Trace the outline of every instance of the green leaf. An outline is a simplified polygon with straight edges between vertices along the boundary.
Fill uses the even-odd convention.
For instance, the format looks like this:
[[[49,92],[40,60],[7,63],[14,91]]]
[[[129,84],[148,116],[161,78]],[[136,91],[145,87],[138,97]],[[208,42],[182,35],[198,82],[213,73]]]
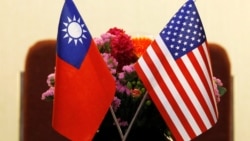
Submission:
[[[132,87],[132,86],[131,82],[127,82],[127,86],[130,90]]]
[[[218,87],[219,93],[222,97],[227,91],[228,90],[224,87],[220,86]]]

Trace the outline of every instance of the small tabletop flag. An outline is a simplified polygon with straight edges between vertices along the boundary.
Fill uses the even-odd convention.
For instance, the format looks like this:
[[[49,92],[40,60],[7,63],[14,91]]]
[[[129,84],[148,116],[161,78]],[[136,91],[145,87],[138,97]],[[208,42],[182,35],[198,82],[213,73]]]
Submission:
[[[97,48],[82,18],[72,0],[66,0],[63,7],[60,19],[58,31],[57,43],[56,66],[56,75],[55,94],[53,112],[53,121],[52,125],[54,129],[69,139],[77,141],[91,141],[93,138],[106,114],[114,97],[115,91],[115,81],[107,66]]]
[[[142,80],[151,97],[172,133],[174,137],[177,141],[185,141],[190,140],[201,134],[213,126],[218,121],[218,112],[213,89],[211,66],[210,61],[205,33],[201,20],[193,0],[189,0],[183,5],[159,34],[134,66],[139,76]]]

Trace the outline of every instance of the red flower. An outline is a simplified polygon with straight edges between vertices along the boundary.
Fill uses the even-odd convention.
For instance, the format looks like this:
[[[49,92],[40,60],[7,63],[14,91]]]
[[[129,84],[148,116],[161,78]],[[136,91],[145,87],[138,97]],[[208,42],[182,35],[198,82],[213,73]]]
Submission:
[[[138,58],[137,57],[134,53],[134,49],[133,44],[131,38],[131,36],[127,35],[124,30],[116,28],[113,28],[109,29],[108,33],[110,33],[113,35],[114,35],[111,39],[110,43],[111,49],[111,54],[118,62],[118,69],[117,67],[118,72],[121,71],[121,70],[124,65],[128,65],[135,62]]]
[[[108,31],[108,33],[115,35],[124,34],[125,34],[125,31],[122,29],[115,27],[114,28],[110,28]]]
[[[135,89],[131,90],[131,93],[133,97],[139,97],[141,95],[141,91],[138,89]]]

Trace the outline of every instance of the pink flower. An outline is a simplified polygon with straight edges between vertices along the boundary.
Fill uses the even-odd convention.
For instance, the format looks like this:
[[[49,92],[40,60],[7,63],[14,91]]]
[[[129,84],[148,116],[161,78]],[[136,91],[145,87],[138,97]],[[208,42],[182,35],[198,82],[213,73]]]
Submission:
[[[53,87],[54,86],[55,78],[55,73],[52,73],[48,75],[47,79],[47,83],[49,87]]]
[[[121,118],[117,118],[118,122],[121,127],[125,127],[128,126],[128,122],[127,121],[123,121]]]
[[[54,94],[54,87],[50,87],[49,89],[42,94],[41,98],[42,100],[46,100],[52,98],[53,98]]]
[[[118,63],[115,58],[110,55],[112,54],[107,53],[103,53],[101,54],[110,71],[113,75],[114,74],[116,73],[116,69],[118,65]]]
[[[126,85],[122,85],[119,81],[116,81],[116,88],[117,92],[121,93],[125,93],[124,92],[128,95],[132,94],[131,93],[129,89],[128,89]]]
[[[118,97],[115,96],[113,102],[112,101],[112,106],[114,110],[114,111],[118,111],[116,110],[120,107],[121,101]]]
[[[128,96],[132,94],[131,93],[130,89],[129,89],[126,87],[125,91]]]
[[[126,86],[124,86],[118,81],[116,81],[116,87],[117,91],[121,93],[125,92]]]
[[[104,42],[101,38],[94,37],[96,38],[93,38],[93,39],[97,46],[101,46],[105,43]]]
[[[122,70],[125,72],[130,73],[136,71],[134,69],[134,65],[132,64],[128,65],[123,66]]]
[[[120,79],[124,79],[125,75],[125,74],[126,73],[122,72],[118,74],[118,78]]]
[[[120,121],[119,124],[120,126],[124,127],[128,126],[128,122],[126,121]]]
[[[104,43],[110,42],[111,38],[115,35],[113,35],[109,33],[105,33],[101,35],[101,37]]]
[[[116,69],[110,69],[111,74],[116,74]]]
[[[218,86],[223,86],[223,84],[221,80],[215,77],[213,77],[213,79]]]
[[[221,80],[215,77],[213,77],[213,81],[214,83],[213,88],[214,86],[214,92],[217,103],[221,102],[220,101],[220,98],[221,96],[219,92],[218,87],[223,86],[223,84]]]

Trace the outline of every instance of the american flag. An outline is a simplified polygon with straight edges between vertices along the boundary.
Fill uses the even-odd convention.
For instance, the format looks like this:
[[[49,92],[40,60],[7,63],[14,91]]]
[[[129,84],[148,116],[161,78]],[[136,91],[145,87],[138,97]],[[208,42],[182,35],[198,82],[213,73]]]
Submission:
[[[185,3],[164,28],[147,49],[145,53],[141,56],[135,66],[135,68],[139,76],[142,80],[151,97],[172,133],[174,137],[177,141],[190,140],[201,134],[213,126],[217,122],[218,116],[218,112],[213,89],[212,74],[210,61],[205,33],[199,14],[193,0],[190,0]]]

